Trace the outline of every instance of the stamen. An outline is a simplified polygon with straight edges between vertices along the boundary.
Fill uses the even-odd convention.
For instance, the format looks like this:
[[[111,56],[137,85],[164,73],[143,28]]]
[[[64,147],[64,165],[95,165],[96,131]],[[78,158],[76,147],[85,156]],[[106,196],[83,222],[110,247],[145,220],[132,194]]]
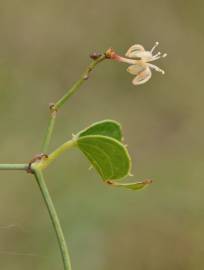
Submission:
[[[164,76],[165,72],[165,71],[159,68],[155,69],[156,71],[162,73]]]
[[[154,43],[156,44],[152,47],[151,52],[152,53],[159,44],[159,42],[158,41]]]
[[[160,58],[161,57],[156,57],[158,58],[153,58],[150,60],[147,61],[149,62],[147,63],[152,62]]]
[[[153,55],[153,57],[157,57],[161,55],[161,52],[156,53],[158,54]]]
[[[151,57],[153,58],[147,62],[149,62],[154,61],[162,57],[163,58],[165,58],[167,55],[167,53],[165,53],[162,55],[161,56],[161,52],[159,52]]]
[[[164,76],[165,73],[166,72],[155,65],[148,63],[148,66],[158,72],[161,72]]]
[[[154,56],[153,56],[151,60],[147,61],[149,62],[154,61],[161,58],[161,56],[159,54],[158,56],[156,55]]]

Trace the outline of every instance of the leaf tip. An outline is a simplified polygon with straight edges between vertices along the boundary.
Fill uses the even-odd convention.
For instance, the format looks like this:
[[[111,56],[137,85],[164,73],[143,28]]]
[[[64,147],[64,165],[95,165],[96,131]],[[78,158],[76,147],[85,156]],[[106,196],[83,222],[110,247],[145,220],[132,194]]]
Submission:
[[[153,183],[153,180],[149,179],[147,179],[142,182],[146,185],[148,185]]]

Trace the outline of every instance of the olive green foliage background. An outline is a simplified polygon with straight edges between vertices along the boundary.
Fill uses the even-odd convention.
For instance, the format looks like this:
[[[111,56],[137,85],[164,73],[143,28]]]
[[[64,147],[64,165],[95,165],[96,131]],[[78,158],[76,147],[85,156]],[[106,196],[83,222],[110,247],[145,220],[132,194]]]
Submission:
[[[104,185],[94,170],[88,171],[89,163],[76,149],[64,155],[47,170],[46,179],[61,219],[69,245],[74,269],[121,270],[125,269],[156,270],[194,270],[203,268],[204,217],[203,206],[204,173],[203,164],[203,138],[204,134],[203,113],[203,104],[204,94],[202,85],[203,61],[203,1],[144,1],[138,0],[114,1],[57,1],[52,0],[32,1],[2,0],[0,4],[0,119],[1,123],[0,142],[0,162],[28,162],[41,148],[41,144],[48,117],[48,103],[56,101],[79,76],[89,62],[89,53],[93,51],[103,51],[111,46],[122,55],[132,44],[139,43],[150,49],[156,40],[160,41],[160,51],[168,53],[168,57],[154,64],[166,70],[165,76],[154,72],[152,79],[144,85],[135,88],[131,83],[132,76],[126,72],[127,65],[109,61],[100,64],[83,87],[59,113],[56,128],[51,147],[53,149],[92,122],[108,118],[114,119],[122,123],[125,139],[133,160],[133,180],[150,178],[155,181],[148,189],[138,192],[115,189]],[[0,171],[0,268],[6,270],[38,269],[51,270],[62,269],[61,260],[55,236],[39,191],[33,177],[22,172],[4,172]]]

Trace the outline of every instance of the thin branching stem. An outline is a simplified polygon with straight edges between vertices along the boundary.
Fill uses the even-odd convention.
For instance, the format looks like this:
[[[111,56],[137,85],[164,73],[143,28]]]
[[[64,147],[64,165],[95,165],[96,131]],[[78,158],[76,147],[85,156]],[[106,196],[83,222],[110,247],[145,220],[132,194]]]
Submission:
[[[51,153],[50,153],[48,157],[42,158],[41,161],[33,164],[32,167],[33,168],[35,169],[36,168],[40,170],[44,170],[45,169],[55,160],[64,152],[76,146],[77,144],[76,140],[73,137],[73,139],[66,142],[60,146],[55,150]]]
[[[26,171],[28,168],[28,164],[0,164],[0,170],[22,170]]]
[[[51,115],[48,125],[45,138],[43,143],[43,147],[42,151],[43,153],[47,153],[50,141],[51,141],[52,134],[54,129],[56,118],[56,112],[52,112]]]
[[[61,226],[59,219],[50,195],[46,184],[44,178],[42,171],[44,169],[62,153],[66,150],[76,146],[76,141],[73,137],[73,139],[69,141],[62,145],[54,151],[49,155],[45,155],[41,156],[41,160],[37,159],[33,160],[27,164],[0,164],[0,170],[23,170],[34,174],[36,180],[40,189],[42,195],[55,231],[60,249],[64,266],[64,270],[72,270],[69,252]],[[42,150],[44,154],[46,154],[51,140],[55,125],[57,112],[73,94],[77,92],[82,84],[88,79],[90,74],[97,64],[108,58],[106,53],[102,55],[95,58],[92,57],[93,60],[89,65],[85,71],[81,76],[78,81],[76,81],[72,87],[67,91],[63,97],[59,99],[56,103],[50,105],[50,118],[46,132],[45,137],[43,144]]]
[[[106,59],[108,57],[104,54],[103,54],[95,60],[91,62],[85,71],[81,76],[74,84],[65,94],[62,98],[61,98],[54,104],[52,104],[51,111],[51,116],[50,120],[48,124],[48,127],[46,131],[45,138],[43,144],[43,148],[42,146],[43,153],[47,153],[50,142],[53,134],[56,117],[57,112],[73,94],[77,92],[82,84],[88,79],[90,74],[92,71],[96,66],[99,63]]]
[[[38,169],[34,169],[34,174],[39,187],[45,203],[48,210],[49,214],[51,220],[56,234],[60,249],[64,267],[64,270],[72,270],[69,252],[68,249],[66,242],[61,226],[59,219],[52,200],[50,195],[46,184],[44,178],[42,171]]]

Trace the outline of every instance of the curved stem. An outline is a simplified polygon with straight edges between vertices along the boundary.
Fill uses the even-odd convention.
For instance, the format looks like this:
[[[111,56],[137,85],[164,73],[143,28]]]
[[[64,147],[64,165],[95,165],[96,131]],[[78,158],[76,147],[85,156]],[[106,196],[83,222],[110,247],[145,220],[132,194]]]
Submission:
[[[66,142],[60,146],[47,157],[42,159],[40,162],[34,163],[32,164],[32,168],[33,170],[37,169],[39,170],[43,170],[49,166],[50,164],[51,163],[64,152],[76,146],[77,144],[76,140],[73,139]]]
[[[0,170],[27,170],[28,168],[28,164],[0,164]]]
[[[81,76],[74,84],[65,94],[62,98],[59,99],[56,103],[52,105],[51,112],[51,118],[48,124],[48,126],[45,137],[42,149],[43,149],[43,153],[47,153],[48,148],[50,143],[54,128],[56,117],[57,112],[72,95],[78,91],[80,87],[89,77],[89,75],[96,66],[97,64],[101,62],[107,58],[106,54],[103,54],[95,60],[91,62],[85,71]]]
[[[71,264],[70,257],[68,249],[63,232],[61,226],[59,219],[52,200],[45,182],[44,177],[42,171],[38,169],[34,169],[34,174],[39,187],[45,203],[48,210],[49,214],[51,220],[56,234],[60,249],[64,267],[64,270],[70,270],[72,269]]]

